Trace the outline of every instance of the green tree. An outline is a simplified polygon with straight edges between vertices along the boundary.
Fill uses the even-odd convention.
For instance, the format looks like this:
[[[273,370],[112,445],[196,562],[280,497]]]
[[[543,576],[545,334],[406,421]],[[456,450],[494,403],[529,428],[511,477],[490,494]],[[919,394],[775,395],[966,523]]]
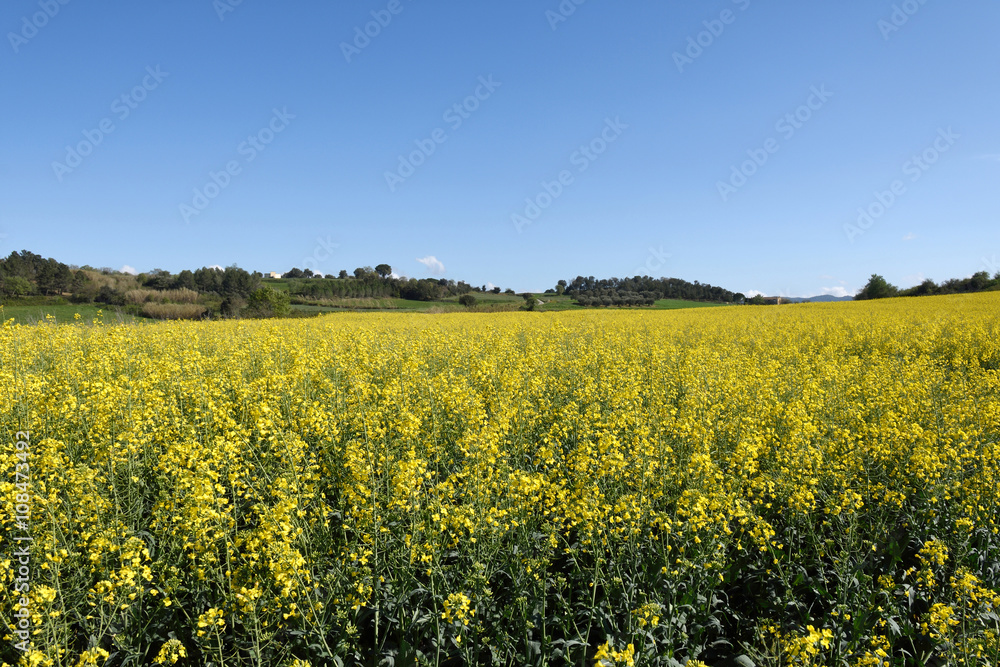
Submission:
[[[248,297],[247,314],[251,316],[264,318],[273,317],[281,317],[287,315],[290,310],[290,296],[285,292],[275,290],[267,286],[257,289]]]
[[[459,299],[459,303],[463,306],[468,307],[472,307],[476,305],[477,301],[476,297],[471,294],[466,294],[460,295]]]
[[[969,281],[970,285],[970,290],[976,292],[985,290],[990,284],[990,277],[987,271],[979,271],[974,274]]]
[[[76,270],[70,286],[71,300],[76,303],[88,303],[93,302],[97,295],[98,291],[98,287],[87,275],[83,270]]]
[[[855,300],[866,300],[887,298],[897,296],[899,291],[897,287],[888,283],[883,277],[877,274],[872,275],[865,287],[855,295]]]
[[[151,289],[169,289],[172,285],[175,279],[168,271],[158,268],[154,268],[149,274],[141,274],[137,278],[139,282],[143,287]]]
[[[375,271],[380,277],[384,279],[392,274],[392,267],[387,264],[383,263],[375,266]]]
[[[917,296],[922,296],[933,295],[938,291],[938,287],[932,279],[925,279],[923,282],[916,286],[907,290],[908,295]]]
[[[33,287],[29,280],[19,276],[7,276],[0,279],[0,293],[8,297],[16,297],[25,296],[31,294]]]
[[[197,288],[194,278],[193,271],[184,269],[178,274],[174,280],[173,285],[174,289],[185,289],[196,290]]]

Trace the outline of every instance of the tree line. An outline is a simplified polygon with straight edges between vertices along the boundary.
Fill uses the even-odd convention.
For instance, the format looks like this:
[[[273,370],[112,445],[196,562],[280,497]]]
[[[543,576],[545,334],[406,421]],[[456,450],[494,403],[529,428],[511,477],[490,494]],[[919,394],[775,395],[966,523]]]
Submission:
[[[337,275],[329,274],[324,276],[307,269],[294,268],[281,276],[289,282],[289,291],[292,295],[309,299],[350,298],[399,298],[418,301],[431,301],[478,292],[500,293],[500,287],[474,286],[464,281],[428,278],[419,279],[394,276],[391,265],[381,263],[374,268],[368,266],[356,268],[352,274],[343,269]]]
[[[49,296],[68,294],[73,303],[102,303],[110,305],[124,305],[127,291],[138,289],[155,290],[189,290],[204,294],[246,297],[261,287],[262,274],[258,272],[251,273],[232,265],[226,268],[206,267],[193,271],[185,270],[175,275],[161,269],[135,275],[123,273],[106,268],[96,269],[90,266],[72,267],[52,258],[47,259],[24,249],[0,260],[0,294],[7,297]]]
[[[462,281],[431,278],[415,279],[394,276],[390,264],[356,268],[352,274],[343,269],[336,275],[315,273],[310,270],[294,268],[282,275],[288,291],[272,289],[262,273],[247,271],[234,265],[225,268],[207,267],[174,273],[161,269],[135,274],[88,266],[76,267],[24,250],[0,259],[0,297],[20,299],[66,297],[73,303],[89,303],[120,307],[136,314],[146,314],[150,301],[159,304],[183,303],[200,316],[288,315],[291,298],[299,302],[326,299],[400,298],[419,301],[431,301],[478,292],[500,293],[499,287],[475,286]],[[205,307],[200,309],[189,307],[196,302]]]
[[[744,294],[732,292],[723,288],[695,281],[691,282],[677,278],[654,278],[647,276],[637,276],[629,278],[619,278],[597,279],[592,276],[588,277],[578,276],[571,281],[560,280],[553,292],[574,297],[577,303],[582,306],[649,306],[659,299],[673,299],[705,302],[728,303],[743,303],[746,298]]]
[[[901,289],[887,282],[883,276],[873,273],[867,284],[854,296],[855,300],[865,300],[898,297],[923,296],[971,293],[986,291],[1000,290],[1000,270],[991,277],[987,271],[980,271],[967,278],[961,279],[950,279],[938,284],[928,278],[918,285],[905,289]]]

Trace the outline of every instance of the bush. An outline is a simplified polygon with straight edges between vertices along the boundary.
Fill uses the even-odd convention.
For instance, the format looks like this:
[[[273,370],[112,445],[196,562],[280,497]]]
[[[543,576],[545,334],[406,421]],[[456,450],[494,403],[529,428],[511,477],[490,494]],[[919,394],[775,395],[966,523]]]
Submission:
[[[197,303],[199,296],[198,292],[185,288],[163,290],[155,289],[137,289],[129,290],[124,293],[124,299],[127,304],[142,304],[148,302],[171,303]]]
[[[199,296],[198,292],[185,288],[165,290],[160,292],[160,296],[173,303],[197,303]]]
[[[69,299],[71,303],[80,304],[93,303],[96,296],[96,290],[91,289],[89,290],[83,290],[72,293]]]
[[[136,289],[134,290],[130,290],[124,293],[124,299],[127,304],[132,304],[134,305],[143,304],[150,300],[150,297],[156,293],[156,290],[142,289]]]
[[[286,316],[290,310],[290,297],[287,293],[277,291],[269,287],[262,287],[253,292],[249,297],[245,315],[252,317],[265,318]]]
[[[100,289],[95,299],[96,302],[104,303],[110,305],[122,306],[125,305],[125,295],[108,285],[103,285]]]
[[[461,305],[467,307],[474,307],[477,303],[477,299],[471,294],[465,294],[460,296],[458,300]]]
[[[221,313],[224,317],[238,317],[241,311],[245,308],[247,303],[246,300],[238,296],[234,295],[226,297],[222,302],[220,307]]]

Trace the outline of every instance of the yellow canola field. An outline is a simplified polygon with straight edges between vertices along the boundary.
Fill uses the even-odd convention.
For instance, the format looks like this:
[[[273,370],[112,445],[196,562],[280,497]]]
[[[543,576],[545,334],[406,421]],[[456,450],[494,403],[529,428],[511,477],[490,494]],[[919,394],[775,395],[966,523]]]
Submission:
[[[4,325],[0,332],[0,418],[3,510],[0,514],[0,664],[45,665],[446,665],[751,665],[997,664],[1000,657],[1000,516],[1000,293],[867,302],[663,311],[470,314],[341,314],[313,319],[128,325]]]

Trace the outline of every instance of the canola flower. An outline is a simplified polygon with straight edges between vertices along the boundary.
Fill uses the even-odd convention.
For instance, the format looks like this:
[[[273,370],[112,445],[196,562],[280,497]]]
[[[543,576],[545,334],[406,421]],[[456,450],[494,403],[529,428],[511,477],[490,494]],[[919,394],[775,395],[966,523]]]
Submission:
[[[911,300],[661,312],[626,311],[428,315],[342,314],[306,320],[107,325],[102,321],[0,327],[0,456],[5,472],[0,481],[0,665],[178,664],[466,664],[708,665],[748,658],[759,665],[993,664],[1000,662],[1000,502],[1000,295],[990,293]],[[17,586],[15,432],[31,430],[31,587],[24,595]],[[15,606],[27,598],[33,651],[14,650]]]
[[[595,663],[597,667],[613,667],[620,664],[629,667],[634,667],[635,663],[634,657],[635,651],[634,645],[630,644],[620,651],[616,650],[611,647],[610,643],[606,643],[599,647],[595,657]]]
[[[161,649],[154,660],[154,664],[165,664],[174,665],[180,660],[186,658],[188,654],[183,643],[176,639],[171,639],[166,642],[164,642]]]

